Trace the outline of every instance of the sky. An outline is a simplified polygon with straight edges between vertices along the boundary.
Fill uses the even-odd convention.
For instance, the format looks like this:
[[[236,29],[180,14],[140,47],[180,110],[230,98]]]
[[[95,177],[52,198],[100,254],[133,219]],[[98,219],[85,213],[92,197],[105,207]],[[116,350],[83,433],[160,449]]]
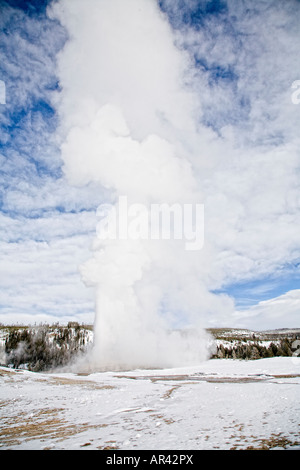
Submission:
[[[196,323],[206,327],[239,327],[257,330],[300,326],[300,194],[299,183],[300,143],[299,126],[300,108],[295,81],[300,80],[300,2],[296,0],[81,0],[0,0],[0,77],[2,89],[0,107],[0,323],[78,322],[93,323],[99,312],[108,311],[104,319],[111,328],[125,328],[122,318],[135,322],[145,311],[146,327],[162,318],[174,327]],[[180,244],[159,242],[154,246],[138,241],[100,243],[96,236],[98,205],[115,202],[120,195],[126,195],[131,203],[202,203],[205,211],[204,246],[199,252],[186,253]],[[124,313],[116,318],[110,313],[116,310]]]

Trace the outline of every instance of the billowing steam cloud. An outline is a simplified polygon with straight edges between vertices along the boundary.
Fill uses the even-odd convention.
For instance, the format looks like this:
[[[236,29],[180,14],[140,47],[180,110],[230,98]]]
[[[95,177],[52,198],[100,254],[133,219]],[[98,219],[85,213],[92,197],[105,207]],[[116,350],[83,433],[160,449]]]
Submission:
[[[59,58],[58,69],[62,91],[57,106],[61,119],[62,155],[65,173],[73,185],[81,185],[94,181],[111,190],[111,201],[118,208],[119,196],[126,196],[128,204],[143,204],[146,208],[151,204],[198,204],[203,202],[200,185],[190,157],[194,150],[196,132],[193,117],[198,110],[195,98],[185,85],[189,66],[187,55],[175,47],[171,29],[154,0],[61,0],[51,12],[66,26],[70,37]],[[225,301],[209,292],[211,252],[207,239],[203,250],[191,251],[185,250],[185,240],[152,240],[144,238],[100,239],[96,237],[92,248],[94,256],[80,269],[85,284],[96,286],[95,346],[92,354],[95,366],[167,366],[196,363],[206,357],[206,336],[201,332],[201,315],[214,309],[233,307],[230,300]],[[192,327],[183,334],[177,331],[183,327]]]

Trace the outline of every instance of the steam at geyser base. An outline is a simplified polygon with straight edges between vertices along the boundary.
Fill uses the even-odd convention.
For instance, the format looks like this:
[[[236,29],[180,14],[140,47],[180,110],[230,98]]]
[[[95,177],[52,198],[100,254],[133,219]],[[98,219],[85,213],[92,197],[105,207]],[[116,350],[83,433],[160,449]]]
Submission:
[[[99,194],[104,187],[111,192],[106,202],[116,204],[117,196],[126,195],[129,204],[166,204],[170,205],[203,204],[203,198],[195,167],[201,170],[201,158],[195,165],[195,149],[199,144],[194,119],[196,100],[183,83],[189,64],[187,56],[175,47],[173,34],[156,1],[146,0],[62,0],[53,4],[51,12],[67,29],[69,38],[58,58],[58,72],[61,88],[56,105],[61,124],[61,152],[66,177],[72,185],[99,184]],[[98,369],[170,367],[197,363],[207,358],[207,338],[201,327],[201,315],[225,305],[223,300],[210,293],[207,285],[210,280],[211,248],[205,239],[205,249],[190,251],[185,249],[185,240],[144,239],[140,237],[110,238],[102,239],[96,236],[92,248],[93,256],[80,268],[83,281],[89,286],[95,286],[96,304],[93,347],[86,360],[86,367]]]
[[[182,303],[186,297],[177,296],[185,289],[184,279],[178,273],[188,257],[192,258],[194,254],[185,250],[186,243],[184,239],[166,239],[166,235],[172,235],[171,213],[164,219],[165,224],[160,233],[164,237],[156,239],[143,238],[142,224],[144,211],[141,218],[139,215],[127,219],[126,226],[131,229],[131,235],[121,239],[113,232],[106,231],[104,236],[101,230],[93,244],[94,257],[81,267],[81,273],[85,284],[96,286],[96,315],[94,329],[94,345],[86,359],[85,368],[101,370],[114,370],[138,368],[161,368],[197,364],[207,358],[208,337],[200,327],[193,324],[187,324],[188,314]],[[108,225],[111,212],[106,219]],[[168,232],[166,222],[170,223]]]

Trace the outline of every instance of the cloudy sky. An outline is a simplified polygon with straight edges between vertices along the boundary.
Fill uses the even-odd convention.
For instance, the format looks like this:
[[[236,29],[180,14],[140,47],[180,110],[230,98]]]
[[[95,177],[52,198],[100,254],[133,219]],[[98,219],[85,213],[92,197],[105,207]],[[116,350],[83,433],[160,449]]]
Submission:
[[[186,315],[207,327],[229,326],[261,329],[300,326],[300,193],[299,184],[300,138],[299,130],[300,106],[294,82],[300,79],[300,2],[296,0],[57,0],[0,0],[0,74],[1,86],[0,123],[0,323],[65,322],[69,320],[91,323],[104,296],[109,303],[114,298],[130,310],[138,304],[143,311],[150,305],[175,326],[183,324]],[[205,205],[205,240],[203,249],[192,254],[184,253],[180,244],[167,247],[161,243],[154,248],[140,243],[121,245],[100,246],[96,238],[97,208],[100,204],[115,201],[118,195],[125,195],[134,203],[181,203],[198,202]]]

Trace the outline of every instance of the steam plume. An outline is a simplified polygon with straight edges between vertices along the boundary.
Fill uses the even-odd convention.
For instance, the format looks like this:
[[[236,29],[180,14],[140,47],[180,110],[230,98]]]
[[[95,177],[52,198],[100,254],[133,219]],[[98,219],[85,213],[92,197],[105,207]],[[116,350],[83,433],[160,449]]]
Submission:
[[[62,94],[57,105],[61,118],[62,154],[65,172],[72,184],[79,185],[95,182],[111,190],[111,201],[118,205],[118,196],[126,195],[129,204],[176,203],[201,203],[203,199],[192,163],[189,145],[193,147],[195,102],[184,83],[189,64],[187,56],[176,48],[170,27],[154,1],[146,0],[61,0],[52,12],[67,28],[70,38],[60,56],[58,65]],[[92,249],[94,256],[81,267],[84,283],[96,286],[95,346],[93,352],[93,360],[96,366],[154,367],[196,363],[206,357],[206,338],[201,329],[201,317],[207,311],[217,307],[220,299],[209,293],[206,283],[209,277],[210,247],[206,244],[205,250],[190,253],[184,249],[184,240],[111,239],[101,240],[95,238]],[[193,332],[179,333],[178,328],[190,326]]]

